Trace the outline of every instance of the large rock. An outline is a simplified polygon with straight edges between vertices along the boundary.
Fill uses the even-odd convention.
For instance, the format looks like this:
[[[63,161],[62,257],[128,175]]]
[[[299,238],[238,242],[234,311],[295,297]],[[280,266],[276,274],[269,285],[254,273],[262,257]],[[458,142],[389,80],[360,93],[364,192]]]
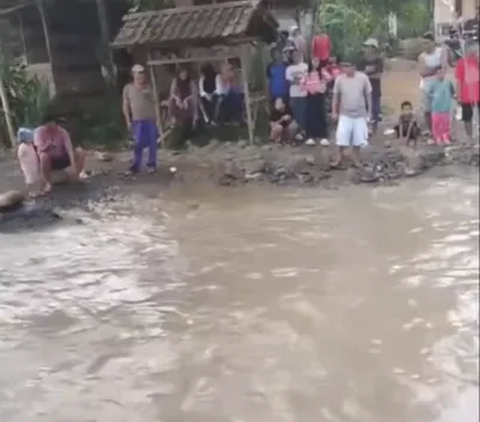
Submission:
[[[18,191],[8,191],[0,195],[0,212],[10,211],[19,208],[23,203],[25,199],[24,194]]]
[[[399,45],[402,57],[403,57],[409,60],[417,60],[419,56],[423,50],[423,46],[424,42],[422,38],[411,38],[409,39],[405,39],[400,41]]]

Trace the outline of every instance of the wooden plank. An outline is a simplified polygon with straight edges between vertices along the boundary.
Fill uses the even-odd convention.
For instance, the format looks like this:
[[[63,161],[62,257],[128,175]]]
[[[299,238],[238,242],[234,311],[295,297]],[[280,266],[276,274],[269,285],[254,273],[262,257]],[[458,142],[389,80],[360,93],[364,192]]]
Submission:
[[[186,58],[177,58],[154,60],[148,60],[147,63],[148,66],[159,66],[171,64],[182,64],[202,62],[216,62],[214,61],[220,62],[229,60],[234,59],[238,59],[238,55],[222,55],[220,56],[202,56]]]

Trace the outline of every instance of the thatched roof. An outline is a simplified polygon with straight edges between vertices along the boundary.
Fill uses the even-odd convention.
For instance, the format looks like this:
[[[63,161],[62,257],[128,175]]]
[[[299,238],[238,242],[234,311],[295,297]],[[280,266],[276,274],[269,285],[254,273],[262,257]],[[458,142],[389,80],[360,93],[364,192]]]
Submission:
[[[260,1],[239,1],[202,6],[182,7],[151,12],[129,14],[124,17],[124,23],[112,46],[119,48],[140,45],[151,45],[164,46],[181,43],[200,44],[218,43],[236,39],[240,40],[246,37],[255,37],[269,42],[275,40],[278,23]]]

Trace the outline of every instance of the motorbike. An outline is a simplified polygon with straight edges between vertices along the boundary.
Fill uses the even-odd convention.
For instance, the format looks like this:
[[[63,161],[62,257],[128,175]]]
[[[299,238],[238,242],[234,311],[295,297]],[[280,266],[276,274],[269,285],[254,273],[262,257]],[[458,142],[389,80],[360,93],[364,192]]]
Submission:
[[[463,41],[459,32],[455,28],[450,28],[449,33],[449,38],[444,42],[447,52],[449,65],[454,68],[456,64],[463,56]]]

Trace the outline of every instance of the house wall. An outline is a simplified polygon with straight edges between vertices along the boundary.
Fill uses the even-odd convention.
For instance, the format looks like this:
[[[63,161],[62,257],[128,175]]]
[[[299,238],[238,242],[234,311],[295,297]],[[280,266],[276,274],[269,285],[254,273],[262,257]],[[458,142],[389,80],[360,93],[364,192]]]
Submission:
[[[435,0],[435,4],[434,17],[435,24],[447,23],[451,21],[454,17],[456,1],[454,0]],[[474,18],[476,14],[476,7],[478,7],[478,0],[462,0],[462,16],[464,20]]]

